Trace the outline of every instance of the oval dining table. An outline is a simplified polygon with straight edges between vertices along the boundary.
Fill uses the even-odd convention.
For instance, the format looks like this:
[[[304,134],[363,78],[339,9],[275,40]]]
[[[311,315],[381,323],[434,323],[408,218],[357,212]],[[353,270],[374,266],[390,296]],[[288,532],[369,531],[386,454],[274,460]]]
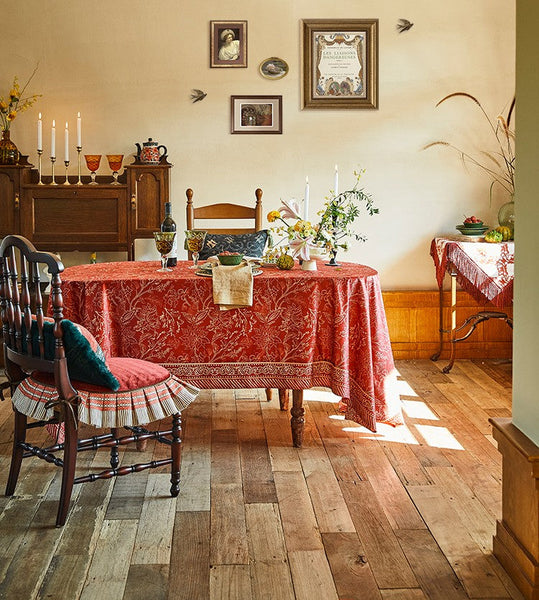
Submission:
[[[253,305],[224,311],[213,302],[212,278],[197,275],[188,261],[182,261],[170,272],[158,272],[159,264],[151,260],[91,264],[69,267],[62,274],[64,317],[81,324],[91,331],[107,355],[133,357],[160,363],[180,378],[202,389],[276,388],[293,390],[291,418],[293,444],[298,447],[302,445],[304,423],[303,390],[315,387],[325,387],[341,398],[340,406],[345,417],[375,432],[379,422],[397,425],[403,423],[394,364],[378,275],[374,269],[360,264],[343,263],[338,267],[327,266],[320,260],[315,271],[305,271],[297,267],[286,272],[273,267],[264,267],[253,277]]]

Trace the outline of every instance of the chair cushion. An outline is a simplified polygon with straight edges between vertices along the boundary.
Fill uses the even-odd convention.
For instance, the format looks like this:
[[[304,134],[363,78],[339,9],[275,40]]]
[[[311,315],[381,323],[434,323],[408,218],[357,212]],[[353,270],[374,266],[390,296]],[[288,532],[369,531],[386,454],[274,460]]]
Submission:
[[[248,256],[257,257],[261,257],[264,253],[268,239],[268,230],[261,230],[257,232],[241,234],[217,234],[207,233],[204,245],[200,253],[200,259],[206,259],[223,251],[238,252]]]
[[[70,378],[76,380],[99,386],[104,386],[114,391],[120,387],[120,383],[110,370],[107,364],[103,350],[90,332],[84,327],[64,318],[62,325],[65,351]],[[44,324],[44,341],[45,359],[54,361],[55,351],[55,339],[53,333],[54,321],[47,317]],[[39,356],[38,330],[36,321],[34,320],[31,327],[32,355]],[[22,349],[26,350],[24,340]]]

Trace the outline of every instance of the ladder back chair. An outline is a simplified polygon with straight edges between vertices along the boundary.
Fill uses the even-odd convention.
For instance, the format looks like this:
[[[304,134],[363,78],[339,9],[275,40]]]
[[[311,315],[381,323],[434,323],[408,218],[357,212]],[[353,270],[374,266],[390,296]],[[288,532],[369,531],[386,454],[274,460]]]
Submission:
[[[73,485],[119,476],[171,464],[171,496],[177,496],[179,492],[181,428],[181,411],[196,398],[198,390],[180,381],[159,365],[138,359],[106,357],[92,335],[83,327],[63,318],[62,292],[60,275],[64,268],[58,256],[47,252],[40,252],[24,237],[9,234],[0,245],[0,303],[5,371],[8,381],[0,391],[10,388],[14,419],[14,434],[11,464],[6,489],[6,496],[13,495],[24,458],[36,456],[62,469],[61,491],[56,523],[57,528],[63,526],[67,518]],[[132,442],[143,443],[150,438],[170,446],[170,457],[145,463],[119,466],[118,447]],[[96,450],[102,447],[109,448],[111,468],[75,477],[77,452]],[[39,446],[27,440],[27,430],[44,427],[57,438],[50,446]],[[50,276],[50,298],[52,318],[45,317],[42,280],[49,281],[42,273],[45,266]],[[84,439],[79,439],[80,422],[110,431]],[[163,431],[148,431],[142,425],[170,417],[172,422]],[[122,428],[126,428],[128,434],[120,435]]]
[[[215,252],[215,248],[219,249],[220,240],[216,239],[220,236],[237,236],[245,234],[253,234],[262,233],[263,219],[262,197],[263,191],[259,187],[255,191],[256,202],[254,206],[250,206],[228,203],[218,203],[194,207],[193,199],[193,190],[189,187],[186,191],[187,202],[186,209],[186,219],[187,229],[193,229],[202,228],[211,236],[206,238],[205,247],[200,254],[200,258],[204,259]],[[279,390],[279,400],[282,411],[288,409],[290,395],[289,390]],[[244,227],[220,227],[218,221],[251,221],[250,226]],[[211,227],[199,227],[198,220],[212,221]],[[268,401],[272,399],[272,390],[268,388],[265,393]],[[262,242],[261,246],[263,250],[268,240],[267,234],[264,238],[260,237]],[[209,246],[212,242],[217,245],[213,248]],[[246,250],[244,254],[250,254]],[[191,258],[191,252],[188,257]]]

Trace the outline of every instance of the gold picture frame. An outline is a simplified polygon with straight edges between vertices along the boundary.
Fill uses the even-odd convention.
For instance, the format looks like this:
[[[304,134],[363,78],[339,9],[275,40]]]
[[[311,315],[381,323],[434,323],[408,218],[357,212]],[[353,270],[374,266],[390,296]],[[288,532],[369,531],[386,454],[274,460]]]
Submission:
[[[302,21],[303,45],[303,91],[302,96],[303,108],[324,109],[378,109],[378,19],[314,19]]]

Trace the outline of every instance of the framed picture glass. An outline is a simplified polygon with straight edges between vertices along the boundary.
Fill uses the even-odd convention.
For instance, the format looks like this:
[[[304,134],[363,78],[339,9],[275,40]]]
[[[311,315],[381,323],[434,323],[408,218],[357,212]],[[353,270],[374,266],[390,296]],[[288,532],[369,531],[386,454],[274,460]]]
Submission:
[[[210,21],[210,67],[215,68],[221,67],[226,68],[247,68],[247,21]]]
[[[378,108],[378,19],[348,20],[337,19],[329,20],[315,19],[317,20],[303,20],[303,108],[333,109],[338,108]]]
[[[231,96],[231,133],[236,134],[244,133],[259,134],[282,134],[282,96],[258,96]]]

